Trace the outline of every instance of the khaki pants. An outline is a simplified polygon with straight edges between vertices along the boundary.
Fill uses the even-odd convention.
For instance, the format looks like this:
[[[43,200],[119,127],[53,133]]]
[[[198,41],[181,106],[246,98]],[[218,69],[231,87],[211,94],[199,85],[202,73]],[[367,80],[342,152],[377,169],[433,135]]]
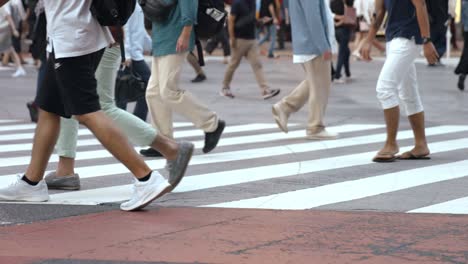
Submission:
[[[265,79],[262,67],[261,61],[259,60],[258,49],[257,45],[256,40],[237,39],[237,44],[236,48],[233,48],[232,51],[231,59],[226,71],[223,83],[223,87],[230,88],[230,84],[232,81],[235,70],[237,69],[243,57],[246,57],[250,64],[253,70],[258,84],[262,92],[262,93],[269,88]]]
[[[218,117],[216,113],[208,109],[205,105],[200,102],[190,93],[179,88],[180,75],[183,63],[188,53],[181,53],[157,57],[153,57],[151,74],[146,93],[146,99],[152,118],[154,124],[163,135],[173,138],[173,126],[172,115],[173,111],[177,112],[191,121],[196,127],[201,129],[205,132],[212,132],[217,129],[218,121]]]
[[[309,115],[307,127],[308,132],[313,133],[317,133],[324,129],[323,120],[327,105],[331,86],[331,66],[330,61],[325,61],[322,56],[321,56],[302,64],[306,74],[306,79],[299,84],[290,94],[281,100],[280,105],[282,110],[289,114],[299,111],[308,102],[309,111]]]

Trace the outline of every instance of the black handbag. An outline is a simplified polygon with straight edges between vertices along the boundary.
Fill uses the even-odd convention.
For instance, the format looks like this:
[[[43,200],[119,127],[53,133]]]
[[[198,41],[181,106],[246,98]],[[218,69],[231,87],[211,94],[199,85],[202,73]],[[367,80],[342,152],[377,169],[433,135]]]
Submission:
[[[137,0],[140,5],[142,9],[145,16],[153,22],[159,23],[163,23],[166,22],[174,8],[177,4],[177,0],[165,1],[167,0]]]
[[[116,102],[133,102],[145,96],[146,90],[147,85],[141,76],[136,73],[129,67],[124,66],[125,59],[125,49],[123,41],[120,43],[122,62],[122,64],[119,69],[117,74],[115,88],[115,93],[114,97]]]
[[[118,71],[115,88],[115,98],[116,102],[133,102],[145,96],[146,90],[146,84],[142,78],[136,73],[134,73],[130,67],[121,66]]]

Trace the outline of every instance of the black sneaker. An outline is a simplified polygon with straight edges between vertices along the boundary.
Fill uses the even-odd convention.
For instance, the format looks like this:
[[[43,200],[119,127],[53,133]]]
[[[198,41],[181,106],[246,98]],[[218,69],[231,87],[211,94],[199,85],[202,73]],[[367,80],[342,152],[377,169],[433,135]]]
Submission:
[[[206,75],[202,74],[198,74],[195,79],[191,80],[192,83],[197,83],[205,81],[207,79]]]
[[[163,155],[158,151],[152,148],[147,148],[149,149],[144,149],[140,150],[140,154],[143,156],[148,157],[163,157]]]
[[[208,153],[212,151],[217,145],[220,139],[225,127],[225,121],[221,120],[219,120],[217,129],[214,131],[209,133],[205,133],[205,144],[203,148],[203,153]]]
[[[33,101],[27,103],[27,108],[28,108],[31,120],[31,122],[37,123],[38,119],[38,108]]]

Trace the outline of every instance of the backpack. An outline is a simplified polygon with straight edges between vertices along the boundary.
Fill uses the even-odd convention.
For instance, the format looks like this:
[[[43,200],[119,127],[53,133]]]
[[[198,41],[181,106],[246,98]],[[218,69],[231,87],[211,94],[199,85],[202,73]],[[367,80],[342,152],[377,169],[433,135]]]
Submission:
[[[160,23],[162,23],[166,21],[171,13],[173,9],[177,4],[177,0],[168,1],[162,0],[137,0],[140,5],[146,17],[153,22]]]
[[[136,0],[93,0],[91,5],[90,10],[93,15],[98,21],[102,26],[121,26],[125,25],[128,20],[133,13],[136,5]]]
[[[224,0],[199,0],[198,9],[198,14],[197,25],[195,25],[195,30],[196,36],[200,39],[207,39],[213,37],[223,29],[227,15],[224,5]]]

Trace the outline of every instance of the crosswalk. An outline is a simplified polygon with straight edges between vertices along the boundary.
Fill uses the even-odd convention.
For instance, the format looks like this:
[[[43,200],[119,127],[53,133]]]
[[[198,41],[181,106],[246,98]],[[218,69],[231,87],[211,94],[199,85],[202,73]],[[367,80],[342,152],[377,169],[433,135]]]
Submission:
[[[193,141],[197,149],[189,167],[187,175],[177,189],[157,202],[160,206],[178,206],[296,210],[338,208],[349,210],[359,210],[370,207],[376,199],[380,202],[372,210],[424,213],[468,214],[468,161],[466,153],[468,146],[468,126],[452,125],[431,126],[426,129],[433,158],[429,161],[400,161],[389,164],[376,164],[370,160],[385,139],[385,127],[381,124],[343,124],[330,127],[331,131],[340,133],[340,139],[328,141],[310,141],[305,139],[305,131],[299,124],[291,124],[289,134],[281,133],[273,123],[236,124],[228,126],[218,148],[212,153],[203,155],[200,150],[203,146],[203,133],[188,123],[175,123],[175,138]],[[131,178],[127,169],[113,158],[85,128],[80,128],[76,168],[82,180],[82,189],[78,191],[50,191],[50,199],[46,204],[94,205],[119,203],[131,197]],[[35,125],[13,120],[0,120],[0,188],[6,186],[20,173],[25,170],[29,162]],[[413,136],[411,129],[401,130],[398,136],[402,151],[410,150]],[[436,188],[442,184],[465,185],[465,189],[455,194]],[[164,173],[165,160],[161,159],[146,159],[149,166]],[[49,170],[55,169],[59,158],[54,154],[50,161]]]

